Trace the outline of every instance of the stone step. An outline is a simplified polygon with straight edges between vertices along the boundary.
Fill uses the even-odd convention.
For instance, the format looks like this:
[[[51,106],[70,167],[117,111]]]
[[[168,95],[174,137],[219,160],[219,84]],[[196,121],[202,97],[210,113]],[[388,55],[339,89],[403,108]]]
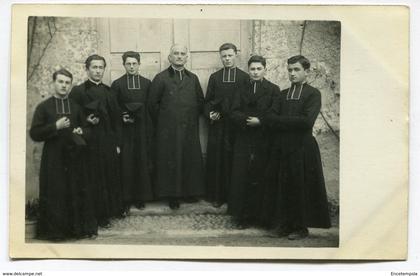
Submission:
[[[124,218],[111,220],[111,228],[98,228],[98,236],[95,240],[87,239],[65,241],[65,243],[108,244],[139,244],[162,245],[191,245],[256,246],[293,246],[333,247],[338,245],[338,228],[334,227],[330,229],[310,229],[311,236],[303,242],[295,242],[289,241],[285,238],[279,238],[272,232],[255,227],[244,229],[239,229],[234,225],[230,216],[226,214],[227,208],[226,204],[217,209],[209,203],[204,201],[193,203],[181,203],[179,210],[171,210],[165,202],[155,202],[147,203],[145,208],[141,210],[134,207],[130,209],[130,215]],[[38,242],[33,238],[34,222],[27,222],[27,242]]]
[[[181,202],[180,208],[176,210],[171,210],[166,202],[158,201],[160,202],[154,202],[146,203],[146,207],[144,209],[140,210],[136,208],[132,207],[130,210],[130,214],[133,216],[161,215],[173,215],[196,214],[225,214],[227,210],[227,205],[225,204],[218,208],[213,207],[212,204],[201,199],[200,201],[192,203],[185,203]]]

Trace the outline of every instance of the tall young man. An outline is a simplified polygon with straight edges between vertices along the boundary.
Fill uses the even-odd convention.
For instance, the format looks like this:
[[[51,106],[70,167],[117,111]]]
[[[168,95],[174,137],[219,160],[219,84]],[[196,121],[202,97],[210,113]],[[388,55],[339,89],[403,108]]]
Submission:
[[[265,122],[277,131],[273,153],[277,155],[272,159],[277,161],[275,176],[277,176],[276,183],[277,192],[271,191],[267,200],[275,200],[275,208],[272,212],[275,221],[278,225],[278,235],[287,237],[292,240],[308,237],[308,227],[330,228],[330,220],[328,210],[328,205],[320,153],[318,145],[312,134],[315,121],[320,111],[321,105],[321,92],[306,82],[310,67],[310,61],[303,56],[299,55],[288,58],[288,72],[291,86],[283,91],[275,101],[272,111],[266,118]]]
[[[145,202],[153,199],[153,195],[150,170],[151,168],[151,146],[152,124],[146,104],[151,81],[141,76],[139,72],[140,62],[140,53],[129,51],[122,54],[123,65],[127,73],[112,83],[111,88],[115,94],[121,111],[122,130],[121,161],[122,198],[124,206],[124,215],[128,215],[130,206],[133,205],[140,209],[145,208]]]
[[[97,235],[97,226],[91,201],[92,193],[86,171],[85,138],[86,133],[85,120],[80,107],[68,97],[73,77],[71,73],[63,68],[53,73],[54,95],[39,104],[35,111],[30,130],[30,136],[35,141],[44,142],[39,177],[39,216],[37,224],[37,238],[44,239],[60,240],[68,238],[81,238],[87,236],[91,237]]]
[[[112,93],[109,86],[102,83],[106,62],[102,56],[92,55],[86,59],[85,66],[88,77],[87,81],[73,88],[69,97],[83,107],[86,118],[91,130],[89,142],[89,167],[91,171],[91,180],[95,189],[95,196],[94,200],[96,209],[96,213],[99,225],[105,227],[109,226],[111,217],[119,217],[122,213],[121,189],[119,170],[119,158],[121,138],[121,113],[114,95]]]
[[[156,75],[152,82],[148,101],[148,105],[155,127],[155,165],[156,171],[155,187],[156,197],[167,198],[171,209],[178,209],[180,205],[180,199],[204,196],[204,178],[202,156],[199,138],[199,116],[202,111],[204,96],[197,76],[185,68],[188,56],[188,52],[185,46],[176,44],[171,47],[168,58],[171,65],[167,69]]]
[[[237,66],[237,48],[234,44],[226,43],[219,47],[220,58],[223,64],[223,68],[212,74],[209,79],[205,101],[204,114],[210,121],[209,126],[207,150],[206,171],[206,199],[211,202],[215,207],[219,207],[227,201],[227,194],[230,184],[231,164],[234,135],[230,125],[230,114],[233,95],[240,85],[249,79],[248,74],[241,70]]]
[[[231,187],[229,192],[228,209],[228,213],[234,217],[238,227],[242,228],[260,223],[259,213],[261,202],[261,194],[264,189],[264,176],[269,154],[270,129],[264,123],[263,118],[270,109],[274,99],[280,92],[279,87],[264,78],[266,70],[266,60],[261,56],[253,56],[248,60],[249,81],[240,87],[233,100],[231,115],[232,121],[235,127],[235,140],[233,152],[233,156],[231,180]]]

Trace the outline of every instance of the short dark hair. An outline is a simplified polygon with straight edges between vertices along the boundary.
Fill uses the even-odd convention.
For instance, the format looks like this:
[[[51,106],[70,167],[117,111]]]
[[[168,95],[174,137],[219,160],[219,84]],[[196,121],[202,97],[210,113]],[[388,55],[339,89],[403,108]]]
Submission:
[[[90,56],[86,59],[85,64],[86,69],[89,69],[90,65],[93,60],[102,60],[104,63],[104,67],[106,67],[106,63],[105,58],[99,55],[95,54],[94,54]]]
[[[128,51],[124,53],[123,54],[122,56],[123,64],[125,64],[126,60],[128,57],[133,58],[135,58],[140,64],[140,54],[137,52],[132,51]]]
[[[237,53],[237,48],[234,44],[230,43],[226,43],[222,44],[219,48],[219,52],[221,52],[221,51],[230,49],[234,50],[235,53]]]
[[[300,63],[305,70],[310,68],[310,63],[308,59],[302,55],[295,55],[297,56],[293,56],[288,59],[287,62],[288,66],[290,64]]]
[[[60,69],[54,72],[52,76],[54,82],[57,78],[57,75],[63,75],[70,78],[72,82],[73,80],[73,75],[67,70],[63,68],[61,69]]]
[[[266,59],[263,57],[259,55],[253,55],[248,61],[248,68],[251,64],[252,63],[261,63],[264,67],[265,69],[266,65]]]

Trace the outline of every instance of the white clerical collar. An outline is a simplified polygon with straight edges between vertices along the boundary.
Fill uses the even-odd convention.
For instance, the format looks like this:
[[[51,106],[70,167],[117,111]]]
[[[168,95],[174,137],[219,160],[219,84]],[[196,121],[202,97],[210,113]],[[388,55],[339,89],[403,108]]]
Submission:
[[[304,81],[302,82],[296,83],[292,83],[292,87],[294,85],[303,85],[308,81]]]
[[[67,96],[63,98],[56,95],[53,95],[55,99],[56,114],[62,115],[66,115],[71,114],[71,111],[70,102],[68,99],[68,95],[65,95]]]
[[[234,83],[236,80],[236,67],[224,67],[223,70],[222,82],[227,83]]]
[[[64,97],[57,96],[56,94],[53,94],[53,97],[60,100],[66,100],[68,98],[68,94]]]
[[[183,68],[179,70],[175,68],[171,65],[171,66],[174,71],[174,73],[177,73],[178,74],[181,81],[183,80],[183,75],[185,68]]]
[[[176,69],[172,64],[171,66],[174,71],[183,72],[181,71],[185,70],[184,66],[182,69]]]
[[[131,74],[127,72],[126,71],[127,76],[135,76],[140,75],[138,71],[134,74]]]
[[[292,83],[292,84],[288,91],[286,99],[289,100],[300,100],[302,92],[303,87],[306,82],[307,81],[304,81],[300,83]],[[297,90],[296,88],[299,86],[299,87]],[[293,86],[293,91],[292,89]]]
[[[101,81],[97,82],[93,80],[90,78],[88,78],[90,82],[94,83],[94,84],[99,85],[103,82]]]
[[[127,86],[128,90],[137,90],[141,89],[140,74],[128,74],[127,72]]]
[[[258,84],[259,88],[262,83],[264,78],[262,78],[258,80],[253,80],[251,79],[250,81],[253,87],[253,93],[256,94],[257,92],[257,86]]]

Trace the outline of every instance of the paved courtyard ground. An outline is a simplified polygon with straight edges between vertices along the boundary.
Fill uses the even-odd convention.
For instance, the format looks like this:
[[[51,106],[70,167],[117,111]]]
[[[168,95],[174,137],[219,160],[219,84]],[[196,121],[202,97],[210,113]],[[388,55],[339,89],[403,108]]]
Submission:
[[[147,204],[146,209],[140,210],[132,207],[130,216],[123,219],[113,220],[110,228],[106,229],[100,228],[98,232],[98,236],[95,240],[87,239],[66,241],[65,243],[86,244],[127,244],[150,245],[191,245],[214,246],[256,246],[279,247],[337,247],[339,239],[338,223],[337,218],[333,218],[333,226],[329,229],[321,229],[309,228],[310,236],[303,240],[291,241],[286,238],[279,238],[268,231],[256,228],[240,229],[234,228],[230,216],[226,215],[226,205],[216,209],[203,200],[196,203],[182,203],[179,210],[173,211],[163,202],[155,202]],[[34,239],[35,223],[27,221],[26,242],[46,242]]]

